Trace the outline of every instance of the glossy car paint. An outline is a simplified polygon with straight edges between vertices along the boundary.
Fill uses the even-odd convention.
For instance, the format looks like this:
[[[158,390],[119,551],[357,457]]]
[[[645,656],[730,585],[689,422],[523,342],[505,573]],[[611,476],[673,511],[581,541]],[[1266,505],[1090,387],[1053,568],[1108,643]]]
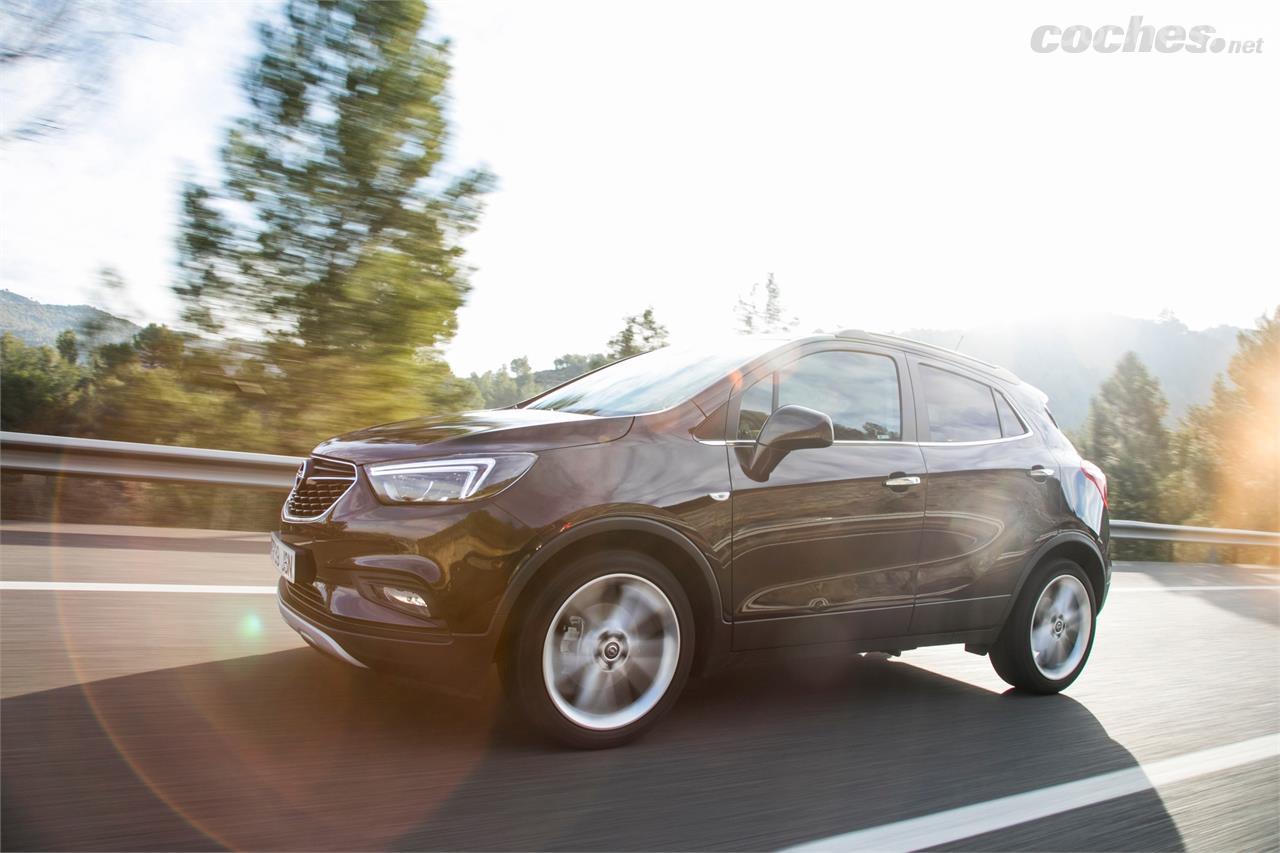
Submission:
[[[900,381],[906,376],[906,362],[882,348],[821,342],[787,351],[743,377],[730,404],[726,438],[734,443],[729,465],[732,477],[734,649],[745,649],[901,635],[908,632],[915,588],[915,562],[924,516],[924,488],[915,487],[898,492],[883,485],[893,473],[924,474],[923,455],[915,442],[909,395],[903,391],[904,441],[848,444],[791,452],[763,482],[756,481],[747,470],[752,444],[734,440],[741,392],[774,370],[817,352],[846,350],[877,353],[896,359]]]
[[[603,542],[657,552],[684,584],[695,610],[697,665],[704,668],[730,650],[839,641],[854,649],[897,649],[934,642],[969,642],[980,648],[994,640],[1019,585],[1036,562],[1058,547],[1093,555],[1106,594],[1105,519],[1096,490],[1076,477],[1080,458],[1048,419],[1035,390],[964,365],[945,363],[1005,392],[1032,431],[1025,439],[970,446],[930,445],[913,379],[914,360],[939,358],[876,341],[817,336],[775,347],[681,404],[662,412],[624,417],[600,417],[518,408],[421,419],[362,430],[319,444],[314,454],[358,465],[358,479],[319,522],[282,524],[282,538],[301,550],[299,583],[280,582],[280,607],[318,629],[362,664],[420,674],[439,684],[468,690],[478,684],[520,611],[521,596],[566,556]],[[901,441],[848,443],[790,452],[763,482],[753,479],[743,466],[751,448],[736,440],[738,395],[757,377],[801,356],[833,348],[887,354],[899,368],[903,419]],[[494,497],[457,503],[389,505],[377,500],[363,466],[383,462],[458,457],[514,451],[537,454],[533,468]],[[378,582],[419,590],[431,609],[429,618],[395,608],[378,596]],[[1056,469],[1049,481],[1036,482],[1024,473],[1036,464]],[[884,485],[887,478],[919,475],[920,485],[897,489]]]
[[[917,415],[928,478],[925,530],[922,539],[913,632],[929,633],[998,626],[1010,604],[1010,597],[1029,556],[1046,540],[1070,524],[1070,509],[1062,497],[1056,456],[1033,430],[1016,437],[969,443],[942,443],[932,440],[923,395],[917,395]],[[918,387],[920,365],[930,365],[1005,390],[1002,384],[954,364],[911,356],[908,360]],[[1047,479],[1034,479],[1031,472],[1041,468],[1054,472]]]

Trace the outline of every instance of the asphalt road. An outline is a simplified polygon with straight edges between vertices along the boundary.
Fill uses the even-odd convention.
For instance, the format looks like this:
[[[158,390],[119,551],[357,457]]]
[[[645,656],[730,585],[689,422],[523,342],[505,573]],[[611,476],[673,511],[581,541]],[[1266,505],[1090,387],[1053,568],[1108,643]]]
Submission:
[[[844,847],[852,832],[1024,794],[998,806],[1005,827],[948,843],[956,849],[1155,849],[1252,850],[1280,848],[1280,760],[1270,757],[1019,823],[1067,782],[1095,792],[1118,771],[1149,771],[1210,749],[1280,732],[1280,568],[1121,563],[1088,670],[1058,698],[1008,694],[985,660],[951,647],[908,652],[899,661],[853,656],[742,659],[729,670],[692,684],[673,713],[644,740],[620,750],[589,753],[558,750],[529,735],[504,710],[495,686],[483,700],[456,699],[347,667],[309,649],[280,622],[271,595],[134,591],[56,591],[13,588],[27,582],[268,585],[274,581],[259,534],[5,523],[0,532],[0,797],[0,843],[6,849],[371,849],[772,849],[824,839]]]

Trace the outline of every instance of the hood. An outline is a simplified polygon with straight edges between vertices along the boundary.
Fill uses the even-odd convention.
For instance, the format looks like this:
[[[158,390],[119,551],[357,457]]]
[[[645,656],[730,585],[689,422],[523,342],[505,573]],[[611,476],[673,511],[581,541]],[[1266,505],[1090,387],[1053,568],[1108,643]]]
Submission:
[[[426,417],[367,428],[329,439],[316,447],[313,453],[360,464],[476,452],[533,451],[613,441],[626,435],[634,419],[630,416],[600,417],[537,409],[503,409],[465,412],[452,415]]]

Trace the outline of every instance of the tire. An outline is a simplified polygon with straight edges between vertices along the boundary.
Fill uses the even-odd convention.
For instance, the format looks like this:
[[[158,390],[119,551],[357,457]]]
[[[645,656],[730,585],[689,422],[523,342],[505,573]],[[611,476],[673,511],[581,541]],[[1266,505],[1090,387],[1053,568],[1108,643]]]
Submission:
[[[1020,690],[1040,694],[1054,694],[1069,686],[1080,674],[1088,660],[1096,633],[1096,596],[1088,577],[1078,563],[1065,559],[1056,559],[1036,568],[1028,579],[1000,635],[990,651],[991,662],[998,675],[1007,683]]]
[[[645,554],[621,549],[590,553],[561,568],[535,595],[523,612],[512,644],[499,663],[505,693],[534,729],[568,746],[587,749],[609,748],[631,741],[653,726],[673,706],[687,681],[693,657],[695,629],[691,607],[681,585],[665,566]]]

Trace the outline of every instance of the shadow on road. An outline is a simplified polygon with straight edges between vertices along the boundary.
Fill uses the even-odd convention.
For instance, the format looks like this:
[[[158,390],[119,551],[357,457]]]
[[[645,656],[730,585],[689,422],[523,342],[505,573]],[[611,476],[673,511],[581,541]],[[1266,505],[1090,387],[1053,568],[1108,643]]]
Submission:
[[[631,747],[605,752],[563,752],[532,737],[504,713],[495,693],[483,700],[454,699],[333,663],[309,650],[295,650],[118,678],[7,699],[0,706],[4,849],[185,849],[219,847],[266,849],[402,848],[469,849],[767,849],[1133,766],[1134,760],[1082,706],[1069,698],[1000,695],[899,662],[851,658],[746,663],[693,685],[659,729]],[[1129,798],[1123,825],[1081,825],[1068,837],[1045,837],[1043,847],[1058,849],[1179,849],[1183,842],[1158,797],[1150,793]]]

